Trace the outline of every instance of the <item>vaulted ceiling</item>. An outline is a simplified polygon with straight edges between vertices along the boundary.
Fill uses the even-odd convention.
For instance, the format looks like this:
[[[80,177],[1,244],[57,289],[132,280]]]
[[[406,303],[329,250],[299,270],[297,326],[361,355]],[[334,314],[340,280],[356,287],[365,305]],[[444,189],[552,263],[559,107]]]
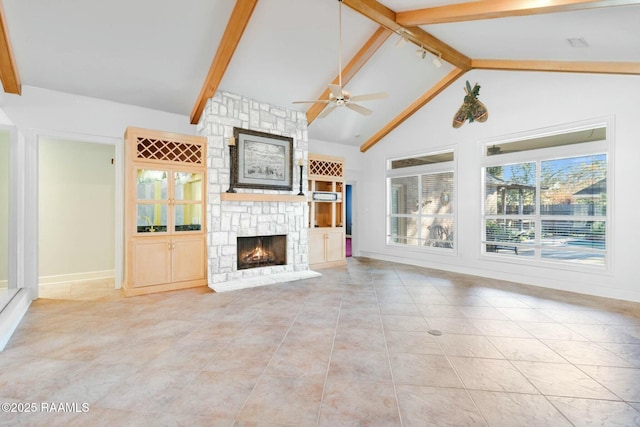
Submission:
[[[339,0],[113,0],[106,2],[95,0],[1,0],[3,8],[0,23],[0,76],[6,93],[19,94],[23,85],[100,98],[188,116],[192,123],[197,123],[207,98],[220,89],[257,100],[307,112],[310,138],[357,146],[364,152],[451,84],[458,84],[463,95],[464,74],[473,69],[520,70],[625,74],[640,75],[640,0],[344,0],[339,28]],[[299,100],[328,99],[327,85],[337,80],[339,58],[342,65],[342,84],[353,95],[387,91],[389,98],[360,103],[373,111],[368,117],[346,108],[338,108],[323,119],[318,117],[326,104],[292,104]],[[433,63],[435,58],[441,59],[441,67]]]

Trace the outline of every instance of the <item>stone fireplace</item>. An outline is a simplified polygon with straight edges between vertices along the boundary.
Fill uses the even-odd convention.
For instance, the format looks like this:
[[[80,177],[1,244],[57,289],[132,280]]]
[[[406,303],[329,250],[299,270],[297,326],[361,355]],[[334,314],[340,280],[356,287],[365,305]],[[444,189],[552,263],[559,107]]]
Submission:
[[[237,237],[237,270],[256,268],[280,265],[286,265],[286,235],[272,235],[268,236],[259,236]]]
[[[227,92],[217,92],[213,98],[209,99],[198,125],[198,133],[208,139],[207,156],[209,181],[207,187],[208,254],[209,286],[217,292],[258,286],[318,276],[319,274],[309,270],[308,261],[307,213],[308,207],[306,197],[297,195],[301,169],[294,167],[292,191],[240,188],[234,193],[228,193],[230,178],[229,138],[233,136],[233,127],[285,136],[293,138],[293,160],[295,165],[299,159],[307,159],[308,148],[306,115],[301,112],[253,100]],[[284,236],[284,249],[280,249],[283,261],[269,265],[259,265],[254,268],[239,268],[237,259],[241,256],[238,244],[242,238],[257,236]],[[306,181],[306,167],[301,178]]]

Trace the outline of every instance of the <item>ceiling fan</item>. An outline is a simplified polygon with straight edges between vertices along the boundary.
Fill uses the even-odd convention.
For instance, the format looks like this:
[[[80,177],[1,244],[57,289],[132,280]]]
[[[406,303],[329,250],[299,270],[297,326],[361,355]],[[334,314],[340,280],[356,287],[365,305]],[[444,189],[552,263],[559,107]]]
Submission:
[[[293,104],[316,103],[324,103],[329,105],[318,115],[318,118],[323,118],[327,116],[338,107],[345,107],[364,115],[370,115],[373,111],[354,102],[382,99],[387,98],[388,94],[384,92],[366,94],[362,95],[352,95],[342,87],[341,45],[342,25],[342,0],[338,0],[339,6],[338,31],[339,35],[338,52],[338,84],[328,84],[330,93],[328,99],[305,101],[294,101]]]

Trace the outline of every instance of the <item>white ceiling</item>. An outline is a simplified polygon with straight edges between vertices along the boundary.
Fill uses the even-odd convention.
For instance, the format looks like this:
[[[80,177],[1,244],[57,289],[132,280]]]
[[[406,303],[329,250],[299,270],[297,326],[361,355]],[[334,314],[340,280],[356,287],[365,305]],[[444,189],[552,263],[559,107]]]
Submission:
[[[235,3],[231,0],[82,0],[2,0],[18,70],[22,84],[105,99],[190,116]],[[334,0],[260,0],[256,8],[218,89],[233,92],[254,99],[306,112],[309,105],[291,104],[297,100],[315,100],[338,72],[338,2]],[[424,30],[472,59],[519,59],[640,62],[640,6],[621,6],[601,9],[422,26]],[[415,55],[416,46],[408,44],[401,48],[396,47],[397,36],[393,34],[345,88],[354,94],[386,91],[389,99],[361,103],[375,112],[369,118],[342,107],[323,119],[316,119],[309,128],[309,138],[359,146],[453,69],[450,63],[436,69],[429,54],[424,61]],[[343,5],[342,61],[344,66],[379,26]],[[464,2],[460,0],[378,0],[396,12]],[[571,48],[566,38],[585,38],[588,48]]]

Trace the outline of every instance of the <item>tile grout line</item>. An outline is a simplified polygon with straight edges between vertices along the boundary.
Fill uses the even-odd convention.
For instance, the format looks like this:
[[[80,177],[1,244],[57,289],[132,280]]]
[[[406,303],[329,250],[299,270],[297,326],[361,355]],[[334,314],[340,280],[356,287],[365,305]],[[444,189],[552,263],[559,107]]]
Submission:
[[[446,360],[449,365],[462,385],[465,392],[482,418],[486,426],[490,425],[485,415],[478,405],[464,382],[453,364],[450,359],[448,354],[445,351],[437,336],[435,335],[434,340],[437,344]],[[428,321],[423,312],[419,310],[419,311],[427,326],[429,328],[431,327]],[[446,296],[436,287],[440,295],[444,296],[446,299]],[[409,292],[410,296],[415,305],[415,300],[413,299],[413,295]],[[403,280],[403,285],[406,287]]]
[[[373,286],[374,293],[376,296],[377,305],[379,314],[385,348],[387,356],[387,360],[392,382],[397,411],[400,422],[400,427],[404,425],[402,413],[400,406],[395,378],[391,362],[391,358],[389,350],[384,326],[384,322],[382,320],[382,311],[380,306],[380,302],[374,281]],[[398,277],[404,286],[402,279],[398,274],[398,273],[394,268],[394,272]]]
[[[237,419],[242,412],[245,407],[247,403],[250,399],[258,386],[264,377],[267,370],[274,358],[276,354],[281,347],[283,343],[301,312],[304,305],[304,301],[300,306],[296,315],[292,322],[290,324],[282,338],[270,358],[268,363],[265,366],[262,371],[258,376],[256,381],[251,390],[248,394],[245,400],[238,410],[238,411],[233,420],[235,426],[238,421],[241,421]],[[275,295],[271,298],[274,299],[280,297],[282,292]],[[257,316],[259,312],[257,312],[251,320],[252,320]],[[242,329],[246,328],[250,321],[242,328]],[[269,326],[274,326],[272,325],[266,325]]]
[[[326,373],[325,373],[321,397],[315,424],[317,426],[319,425],[323,407],[324,403],[325,393],[327,385],[329,373],[333,356],[338,327],[340,319],[344,297],[346,290],[346,286],[343,286],[342,294],[335,323],[334,332],[328,359]]]

